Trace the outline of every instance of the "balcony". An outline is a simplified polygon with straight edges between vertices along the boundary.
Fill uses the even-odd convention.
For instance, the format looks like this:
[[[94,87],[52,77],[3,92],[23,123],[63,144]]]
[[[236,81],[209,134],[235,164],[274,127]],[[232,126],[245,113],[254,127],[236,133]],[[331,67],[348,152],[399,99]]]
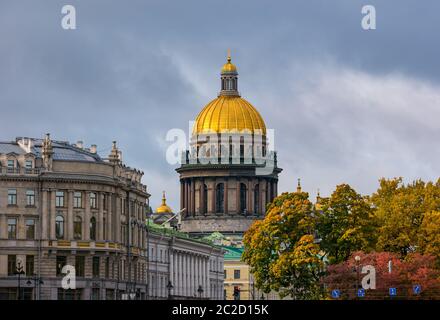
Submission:
[[[15,167],[0,167],[0,175],[26,175],[36,175],[40,174],[40,169],[38,168],[33,168]]]

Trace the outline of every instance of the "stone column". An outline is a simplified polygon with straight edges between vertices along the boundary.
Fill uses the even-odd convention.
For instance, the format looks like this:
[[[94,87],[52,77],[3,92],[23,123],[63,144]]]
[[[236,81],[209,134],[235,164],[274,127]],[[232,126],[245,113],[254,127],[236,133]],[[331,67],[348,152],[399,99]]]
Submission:
[[[193,215],[197,214],[196,213],[195,198],[195,180],[193,180],[191,184],[191,207]]]
[[[41,239],[48,239],[48,235],[49,217],[48,195],[48,190],[42,190],[41,198],[42,214],[40,222],[41,224],[42,229]]]
[[[188,184],[186,180],[184,180],[183,185],[184,192],[183,193],[183,199],[185,211],[185,216],[189,216],[189,211],[187,198],[188,196]]]
[[[240,180],[241,179],[237,178],[236,193],[236,213],[239,214],[241,213],[241,209],[240,194]]]
[[[207,296],[211,299],[213,299],[210,292],[210,263],[209,256],[206,261],[205,267],[206,269],[206,288]]]
[[[205,206],[204,201],[205,196],[204,187],[204,179],[201,179],[200,183],[199,194],[199,214],[202,215],[205,213],[204,210]]]
[[[85,203],[84,205],[85,209],[84,220],[85,225],[84,234],[84,240],[89,241],[90,239],[90,221],[91,217],[90,204],[90,194],[88,191],[84,193],[84,199]]]
[[[121,199],[118,194],[115,194],[115,201],[114,220],[114,229],[113,227],[114,233],[114,238],[115,242],[120,243],[121,241],[121,223],[120,219],[121,211]]]
[[[74,222],[73,209],[73,201],[74,191],[70,190],[68,192],[68,202],[67,221],[67,230],[66,239],[70,240],[69,239],[73,240],[74,239],[73,220]]]
[[[229,179],[227,178],[225,178],[224,187],[224,213],[227,214],[228,214],[228,203],[229,185]]]
[[[173,252],[171,248],[169,248],[169,267],[168,278],[171,283],[175,288],[176,286],[176,284],[174,280],[174,259]],[[165,287],[167,284],[168,283],[165,283]],[[173,294],[175,291],[176,290],[173,290]]]
[[[185,207],[184,200],[184,184],[182,180],[180,182],[180,210],[181,210]]]
[[[186,296],[188,295],[188,275],[189,271],[187,263],[187,257],[186,253],[182,253],[183,265],[183,282],[182,286],[183,290],[183,295]]]
[[[98,200],[98,212],[97,231],[97,240],[100,241],[104,240],[104,228],[105,228],[103,219],[104,217],[104,211],[103,213],[104,207],[104,194],[100,192],[97,194]]]
[[[251,214],[253,211],[253,205],[252,201],[254,192],[253,193],[252,183],[249,179],[247,182],[247,190],[248,188],[247,197],[247,210],[248,214]]]
[[[56,208],[55,204],[56,190],[54,190],[52,189],[50,193],[50,239],[56,239],[55,225],[56,213]]]
[[[108,193],[107,196],[107,227],[106,225],[107,230],[106,231],[107,239],[103,239],[109,241],[112,239],[113,239],[112,227],[114,218],[113,208],[112,206],[113,202],[113,198],[111,193]]]

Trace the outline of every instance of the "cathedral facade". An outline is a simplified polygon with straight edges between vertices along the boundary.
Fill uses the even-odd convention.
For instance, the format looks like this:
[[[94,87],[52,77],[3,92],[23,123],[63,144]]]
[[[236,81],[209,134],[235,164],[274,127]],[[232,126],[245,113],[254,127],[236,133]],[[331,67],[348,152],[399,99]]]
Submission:
[[[277,165],[276,152],[270,149],[265,122],[254,106],[240,96],[238,89],[238,74],[236,66],[232,62],[229,54],[228,59],[221,71],[221,89],[217,98],[208,103],[196,118],[190,142],[190,147],[183,156],[182,165],[176,170],[180,174],[181,192],[181,201],[180,205],[182,212],[181,230],[195,236],[201,236],[215,232],[219,232],[225,235],[241,237],[254,221],[264,217],[267,203],[271,202],[277,195],[278,174],[282,171]]]

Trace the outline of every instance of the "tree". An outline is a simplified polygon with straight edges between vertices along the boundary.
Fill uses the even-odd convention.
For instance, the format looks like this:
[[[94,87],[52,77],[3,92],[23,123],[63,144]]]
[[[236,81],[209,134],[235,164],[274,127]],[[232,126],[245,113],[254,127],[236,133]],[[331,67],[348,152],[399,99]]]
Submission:
[[[440,258],[440,211],[430,211],[432,212],[425,213],[422,221],[418,235],[418,239],[419,251],[424,254],[430,254],[434,256],[439,260]]]
[[[322,283],[326,286],[328,294],[333,289],[340,289],[342,299],[354,299],[356,296],[356,288],[360,286],[360,281],[366,275],[361,273],[358,280],[357,270],[367,265],[374,266],[376,273],[376,289],[372,289],[366,290],[366,294],[364,299],[390,299],[389,288],[397,288],[397,299],[415,299],[419,298],[428,299],[438,298],[439,294],[440,282],[439,278],[440,272],[435,266],[435,258],[430,255],[421,255],[417,253],[408,254],[405,259],[401,259],[399,254],[390,252],[372,253],[355,252],[348,260],[339,264],[329,266],[327,275],[322,279]],[[415,295],[412,288],[416,285],[420,285],[422,290],[420,295]],[[357,255],[361,258],[358,265],[355,259]],[[388,267],[391,260],[391,273]]]
[[[308,199],[308,194],[300,191],[295,193],[284,193],[276,198],[268,207],[265,219],[256,221],[245,234],[243,239],[244,247],[243,260],[249,265],[255,280],[255,286],[267,293],[273,290],[279,292],[281,297],[290,296],[295,299],[316,299],[321,297],[322,290],[319,284],[319,279],[322,274],[323,264],[319,255],[320,249],[314,240],[314,220],[312,212],[312,204]]]
[[[417,180],[410,184],[404,185],[401,178],[395,178],[390,180],[384,179],[380,179],[380,186],[376,193],[372,194],[371,201],[375,209],[375,215],[380,225],[378,232],[377,250],[399,253],[403,257],[410,252],[417,251],[421,243],[426,248],[426,239],[420,236],[421,229],[425,214],[432,215],[431,211],[440,211],[440,181],[435,184],[431,182],[426,183],[421,180]],[[435,217],[429,217],[424,226],[425,230],[422,235],[426,235],[427,228],[431,228],[435,227],[429,221]]]
[[[325,253],[330,264],[339,263],[346,260],[354,251],[359,250],[371,251],[375,247],[377,225],[373,215],[373,212],[367,198],[362,196],[347,184],[342,184],[337,186],[330,198],[324,198],[321,203],[322,209],[321,214],[317,216],[317,227],[318,233],[321,239],[320,246]]]

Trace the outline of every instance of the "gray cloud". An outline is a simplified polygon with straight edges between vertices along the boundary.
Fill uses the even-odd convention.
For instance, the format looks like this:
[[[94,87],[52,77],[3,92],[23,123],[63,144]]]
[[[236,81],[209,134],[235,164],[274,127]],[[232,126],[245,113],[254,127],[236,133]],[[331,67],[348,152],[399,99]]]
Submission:
[[[161,190],[168,189],[171,206],[178,207],[178,176],[165,160],[165,135],[168,129],[178,127],[186,130],[187,124],[218,91],[218,71],[224,61],[226,48],[230,47],[240,73],[240,90],[245,98],[254,103],[266,120],[268,127],[275,129],[280,165],[285,169],[280,178],[280,190],[293,190],[297,176],[303,177],[304,188],[313,192],[319,187],[329,193],[335,184],[345,181],[351,183],[363,192],[371,192],[376,186],[378,177],[400,175],[410,178],[421,177],[434,180],[438,174],[436,139],[438,135],[439,75],[438,15],[440,3],[433,1],[367,1],[377,7],[377,31],[365,32],[360,27],[362,0],[277,1],[208,1],[68,1],[77,7],[78,30],[66,32],[60,28],[61,3],[54,0],[40,2],[11,0],[0,3],[0,139],[9,140],[22,135],[41,137],[47,131],[58,139],[96,143],[104,155],[109,151],[111,140],[117,139],[123,151],[126,163],[146,171],[144,180],[153,195],[152,206],[159,204]]]

